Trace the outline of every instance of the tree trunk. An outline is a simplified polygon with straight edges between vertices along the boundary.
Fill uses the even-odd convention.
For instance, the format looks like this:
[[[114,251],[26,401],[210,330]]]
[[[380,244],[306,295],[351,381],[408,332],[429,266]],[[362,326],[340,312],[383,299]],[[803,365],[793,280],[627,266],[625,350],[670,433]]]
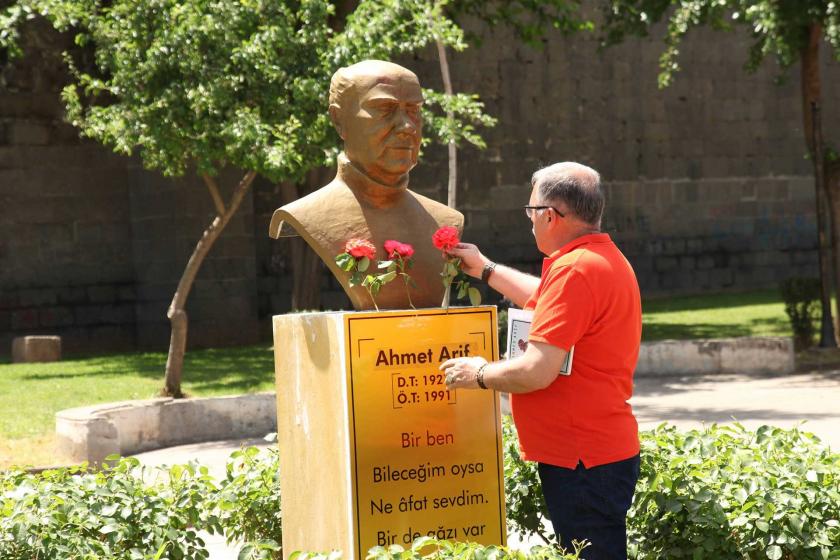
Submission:
[[[457,196],[457,149],[454,142],[450,141],[448,145],[449,167],[447,205],[451,208],[455,208]],[[445,94],[452,96],[453,92],[445,47],[441,40],[437,38],[436,42]],[[447,119],[451,122],[454,118],[452,111],[447,111]]]
[[[819,267],[821,290],[821,312],[820,347],[836,347],[835,330],[831,314],[832,269],[836,286],[840,285],[837,251],[840,246],[837,242],[838,230],[838,222],[833,209],[836,203],[831,199],[836,198],[840,202],[840,197],[832,195],[827,188],[823,176],[821,163],[822,159],[821,132],[819,112],[821,93],[821,83],[819,63],[819,50],[822,31],[820,24],[812,24],[808,31],[808,40],[801,52],[801,83],[804,132],[809,154],[814,165],[818,238]],[[827,238],[826,229],[831,231],[832,244]]]
[[[171,323],[171,337],[165,375],[165,382],[162,395],[182,398],[181,382],[188,327],[188,318],[185,307],[192,286],[203,261],[215,242],[238,209],[256,175],[252,170],[245,174],[236,187],[226,208],[214,178],[206,174],[202,176],[211,194],[217,213],[212,222],[203,233],[187,263],[167,313]]]
[[[831,231],[832,253],[834,268],[834,272],[835,286],[840,286],[840,161],[834,160],[833,161],[825,162],[823,172],[823,182],[831,210]],[[835,317],[840,321],[840,294],[838,294],[835,300]],[[835,333],[838,329],[835,325]]]

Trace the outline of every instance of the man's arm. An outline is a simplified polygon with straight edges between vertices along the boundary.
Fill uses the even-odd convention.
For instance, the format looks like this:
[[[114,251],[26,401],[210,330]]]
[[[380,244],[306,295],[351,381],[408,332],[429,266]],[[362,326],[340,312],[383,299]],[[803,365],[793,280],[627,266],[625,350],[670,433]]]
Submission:
[[[495,269],[490,275],[488,279],[489,286],[520,307],[524,305],[539,285],[540,279],[536,277],[503,265],[497,265]],[[454,256],[460,258],[462,262],[461,267],[466,274],[476,278],[481,278],[485,265],[492,262],[480,252],[476,245],[464,243],[460,243],[448,253]]]
[[[512,393],[526,393],[546,388],[554,381],[564,364],[568,351],[550,344],[532,341],[523,355],[510,360],[495,362],[486,365],[483,370],[483,383],[489,389]],[[456,389],[461,388],[472,389],[479,388],[477,377],[478,370],[487,363],[483,358],[456,358],[445,361],[439,368],[446,372],[447,389]]]

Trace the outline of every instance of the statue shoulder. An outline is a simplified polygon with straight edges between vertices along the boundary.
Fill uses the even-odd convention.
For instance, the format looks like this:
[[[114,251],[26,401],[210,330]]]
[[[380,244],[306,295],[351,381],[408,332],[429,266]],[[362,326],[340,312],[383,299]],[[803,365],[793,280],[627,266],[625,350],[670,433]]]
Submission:
[[[457,227],[459,231],[463,230],[464,221],[464,217],[462,213],[439,202],[410,190],[408,191],[427,212],[435,218],[439,226],[452,226]]]
[[[352,204],[355,200],[347,186],[342,182],[334,180],[328,184],[307,195],[282,206],[273,213],[269,228],[269,235],[273,238],[295,236],[303,233],[323,221],[325,207],[340,207],[348,204]]]

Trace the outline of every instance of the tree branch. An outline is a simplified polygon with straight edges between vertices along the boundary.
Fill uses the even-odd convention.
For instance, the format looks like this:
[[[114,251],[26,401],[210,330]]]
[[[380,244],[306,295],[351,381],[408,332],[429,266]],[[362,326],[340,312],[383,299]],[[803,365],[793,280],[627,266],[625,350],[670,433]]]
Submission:
[[[218,215],[223,216],[227,211],[220,193],[218,185],[215,178],[205,173],[201,175],[207,186],[214,203]]]

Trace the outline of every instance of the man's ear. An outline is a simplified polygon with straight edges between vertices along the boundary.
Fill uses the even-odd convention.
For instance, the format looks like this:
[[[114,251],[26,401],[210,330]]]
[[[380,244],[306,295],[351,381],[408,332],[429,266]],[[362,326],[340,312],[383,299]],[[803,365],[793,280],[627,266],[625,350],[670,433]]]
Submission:
[[[344,135],[340,112],[341,110],[340,106],[336,104],[331,104],[329,107],[329,113],[332,123],[342,140],[345,140]]]

